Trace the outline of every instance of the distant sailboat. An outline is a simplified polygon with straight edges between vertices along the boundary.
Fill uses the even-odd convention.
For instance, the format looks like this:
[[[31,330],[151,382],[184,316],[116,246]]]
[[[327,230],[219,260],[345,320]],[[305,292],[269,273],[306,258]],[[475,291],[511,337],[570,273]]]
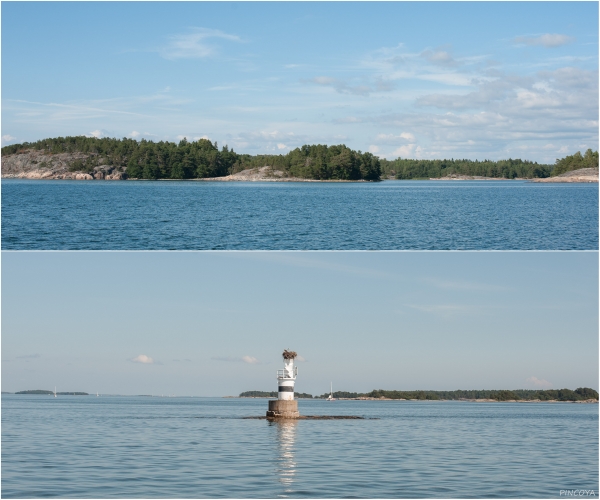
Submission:
[[[335,398],[333,397],[332,388],[332,381],[331,383],[330,394],[326,400],[327,401],[335,401]]]
[[[98,397],[99,396],[98,391],[96,395]]]
[[[55,385],[54,395],[55,399],[57,396],[56,387]]]

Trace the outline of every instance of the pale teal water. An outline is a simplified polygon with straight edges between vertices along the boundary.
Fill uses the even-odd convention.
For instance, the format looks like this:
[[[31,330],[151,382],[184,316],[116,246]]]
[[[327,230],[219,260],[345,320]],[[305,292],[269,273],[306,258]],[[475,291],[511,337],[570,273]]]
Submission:
[[[267,401],[211,398],[87,397],[62,397],[2,395],[2,497],[14,497],[314,497],[558,497],[561,489],[593,489],[598,496],[598,405],[441,402],[299,401],[302,414],[353,414],[377,419],[352,421],[301,421],[285,424],[238,418],[264,414]]]
[[[388,181],[377,183],[264,183],[60,181],[2,180],[2,249],[179,250],[408,250],[486,249],[509,250],[598,250],[598,184],[539,184],[522,181]]]

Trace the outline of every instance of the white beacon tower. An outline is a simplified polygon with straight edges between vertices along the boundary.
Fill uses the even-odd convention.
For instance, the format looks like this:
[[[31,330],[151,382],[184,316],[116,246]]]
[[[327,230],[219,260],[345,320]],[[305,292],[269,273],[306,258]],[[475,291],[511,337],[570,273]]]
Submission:
[[[277,371],[278,391],[278,399],[268,401],[267,419],[293,419],[299,417],[298,406],[298,401],[294,399],[294,389],[297,372],[297,367],[294,366],[294,360],[298,353],[285,349],[282,354],[284,361],[284,368]]]
[[[277,370],[278,390],[278,400],[294,400],[294,389],[297,372],[297,367],[294,366],[294,360],[297,355],[295,351],[284,350],[283,354],[284,364],[284,370]]]

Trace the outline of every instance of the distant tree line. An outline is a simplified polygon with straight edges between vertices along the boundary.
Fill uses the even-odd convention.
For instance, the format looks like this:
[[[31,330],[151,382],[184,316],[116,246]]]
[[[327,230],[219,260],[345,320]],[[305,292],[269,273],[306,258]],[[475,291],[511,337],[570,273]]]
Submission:
[[[351,150],[345,146],[305,145],[284,155],[256,155],[238,154],[224,145],[219,151],[217,144],[206,139],[190,142],[184,139],[178,143],[127,139],[76,137],[62,137],[2,147],[2,156],[33,150],[43,151],[49,154],[70,153],[82,153],[90,155],[86,160],[73,160],[69,170],[90,172],[97,165],[109,165],[126,169],[128,178],[151,179],[189,179],[225,176],[251,168],[269,166],[281,170],[289,176],[317,180],[379,180],[381,173],[379,159],[370,153]]]
[[[427,160],[405,159],[399,158],[395,160],[381,160],[382,174],[388,177],[392,176],[398,179],[426,179],[450,176],[454,174],[461,175],[511,179],[517,178],[545,178],[551,175],[553,166],[519,159],[512,159],[496,161],[486,160],[481,161],[462,159]]]
[[[381,175],[380,160],[370,153],[352,150],[344,145],[327,146],[323,145],[305,145],[284,155],[241,155],[241,161],[235,167],[233,173],[249,168],[268,166],[287,172],[293,177],[327,180],[331,179],[340,180],[379,180]]]
[[[403,179],[425,179],[443,177],[455,174],[510,179],[517,178],[545,178],[581,168],[598,167],[598,153],[588,149],[584,155],[580,153],[557,160],[553,166],[519,159],[512,159],[495,161],[485,160],[450,159],[438,160],[397,159],[393,160],[380,159],[368,152],[355,151],[343,145],[305,145],[284,155],[258,155],[238,154],[225,145],[219,151],[218,144],[205,139],[190,142],[184,139],[178,143],[163,141],[157,142],[142,140],[76,136],[55,138],[6,146],[1,149],[2,156],[33,150],[43,151],[49,154],[70,153],[82,153],[89,156],[84,160],[74,160],[70,166],[70,170],[89,172],[101,164],[126,169],[128,178],[151,179],[192,179],[224,176],[252,168],[269,166],[282,171],[290,177],[320,180],[379,180],[381,176]]]
[[[238,397],[265,397],[278,398],[278,392],[253,391],[247,391],[241,393]],[[294,393],[295,398],[313,398],[312,394],[302,393]]]
[[[506,390],[467,390],[445,391],[418,391],[374,390],[368,393],[361,393],[338,391],[333,393],[334,398],[354,398],[363,397],[397,399],[426,400],[449,400],[472,399],[494,399],[499,401],[516,400],[539,400],[578,401],[599,398],[598,392],[589,388],[579,388],[574,391],[569,389],[549,390],[528,390],[522,389],[510,391]],[[327,398],[330,393],[325,393],[318,398]]]
[[[45,390],[27,390],[23,391],[19,391],[14,393],[14,394],[37,395],[53,395],[55,391]],[[84,392],[58,392],[55,394],[60,395],[89,395],[88,393]]]

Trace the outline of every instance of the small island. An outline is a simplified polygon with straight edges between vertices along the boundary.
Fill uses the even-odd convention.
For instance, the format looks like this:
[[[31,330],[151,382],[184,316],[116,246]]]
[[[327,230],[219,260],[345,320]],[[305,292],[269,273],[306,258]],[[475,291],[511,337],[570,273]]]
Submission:
[[[529,390],[525,389],[511,390],[467,390],[445,391],[426,391],[422,390],[414,391],[382,390],[374,390],[368,393],[363,393],[340,391],[336,391],[332,393],[333,398],[343,400],[406,400],[429,401],[456,401],[523,402],[598,402],[599,396],[598,392],[590,388],[580,388],[573,390],[568,389],[550,390]],[[262,398],[269,397],[277,397],[277,392],[247,391],[240,394],[239,398],[250,397]],[[331,393],[325,393],[319,396],[313,396],[309,394],[299,394],[294,395],[299,398],[327,399]]]
[[[14,394],[29,395],[55,395],[54,391],[48,390],[41,390],[28,390],[15,392]],[[89,395],[88,393],[84,392],[56,392],[56,395]]]

